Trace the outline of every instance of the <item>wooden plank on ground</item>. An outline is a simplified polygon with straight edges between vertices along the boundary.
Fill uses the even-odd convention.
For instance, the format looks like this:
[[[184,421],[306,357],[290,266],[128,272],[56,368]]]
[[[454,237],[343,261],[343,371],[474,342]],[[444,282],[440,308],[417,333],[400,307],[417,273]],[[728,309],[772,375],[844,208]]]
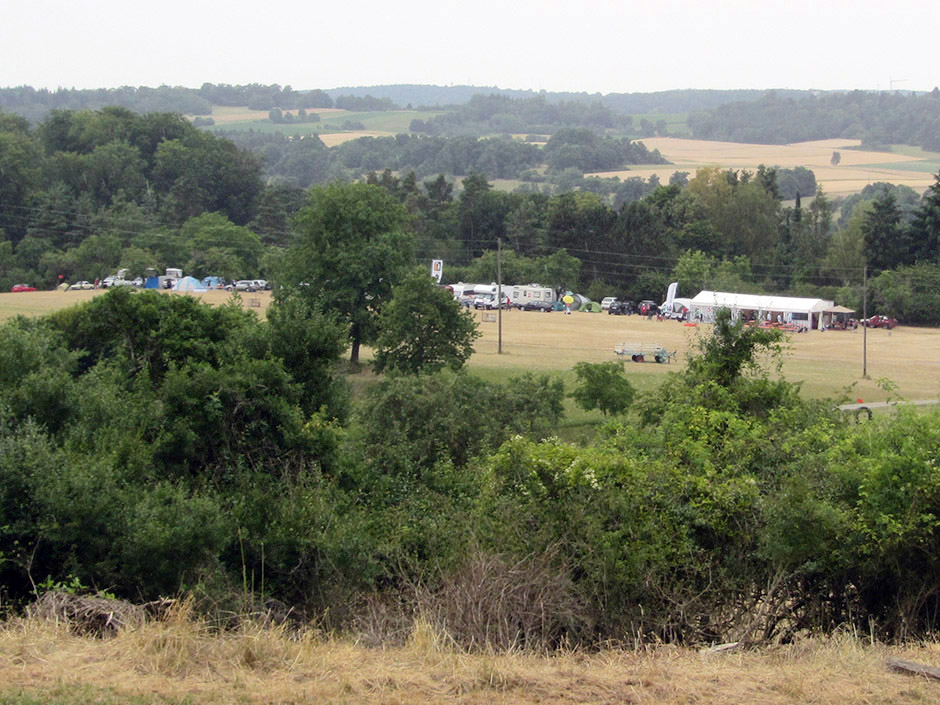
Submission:
[[[940,680],[940,668],[901,659],[890,659],[887,664],[890,669],[908,674],[921,676],[935,680]]]

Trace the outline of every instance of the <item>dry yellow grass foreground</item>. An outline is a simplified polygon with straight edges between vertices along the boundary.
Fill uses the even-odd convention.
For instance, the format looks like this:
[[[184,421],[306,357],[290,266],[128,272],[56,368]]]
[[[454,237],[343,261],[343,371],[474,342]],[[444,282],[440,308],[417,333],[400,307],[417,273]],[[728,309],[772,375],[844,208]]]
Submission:
[[[0,702],[108,703],[145,702],[334,704],[463,703],[529,704],[604,703],[706,704],[723,705],[794,703],[893,704],[940,702],[940,683],[890,671],[886,662],[895,657],[940,666],[940,644],[935,642],[899,647],[871,644],[845,634],[754,651],[710,653],[666,646],[637,650],[605,649],[598,652],[569,652],[545,655],[518,653],[470,655],[448,648],[428,626],[417,623],[408,644],[397,648],[369,648],[344,639],[322,637],[313,632],[298,638],[276,629],[247,627],[238,632],[214,633],[182,614],[161,623],[152,623],[109,639],[72,636],[64,626],[38,620],[11,620],[0,628]]]

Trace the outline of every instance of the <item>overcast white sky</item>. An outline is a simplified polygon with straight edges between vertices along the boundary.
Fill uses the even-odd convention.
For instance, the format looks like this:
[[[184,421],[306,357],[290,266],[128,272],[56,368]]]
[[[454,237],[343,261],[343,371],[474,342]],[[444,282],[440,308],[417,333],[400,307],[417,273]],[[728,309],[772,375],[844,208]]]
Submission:
[[[241,84],[253,82],[276,83],[302,89],[399,83],[490,86],[554,91],[641,92],[688,88],[889,89],[929,90],[940,83],[940,60],[936,50],[940,28],[940,4],[934,0],[783,0],[771,4],[762,0],[581,0],[508,0],[418,0],[399,2],[360,0],[283,3],[183,0],[143,3],[125,0],[2,0],[0,16],[0,87],[18,86],[86,88],[169,84],[196,88],[204,82]]]

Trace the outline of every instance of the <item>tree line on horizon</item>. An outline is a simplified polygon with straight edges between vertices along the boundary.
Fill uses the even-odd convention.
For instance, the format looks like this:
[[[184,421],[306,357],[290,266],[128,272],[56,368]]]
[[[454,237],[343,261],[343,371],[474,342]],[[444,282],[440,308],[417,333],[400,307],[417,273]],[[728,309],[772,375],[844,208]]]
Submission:
[[[881,147],[897,144],[917,146],[929,151],[940,151],[940,87],[926,94],[911,94],[896,92],[853,91],[845,93],[826,93],[798,98],[780,96],[773,90],[756,101],[728,103],[711,111],[689,115],[688,124],[697,139],[768,144],[781,144],[835,138],[860,139],[865,146]]]
[[[908,144],[930,150],[940,149],[937,139],[939,88],[925,94],[895,91],[708,90],[682,90],[647,93],[621,93],[599,94],[514,90],[460,86],[377,86],[364,88],[295,90],[289,86],[257,84],[238,85],[205,83],[198,89],[171,86],[104,89],[36,89],[30,86],[0,88],[0,109],[21,115],[36,123],[53,110],[93,110],[116,105],[140,112],[176,112],[200,116],[201,124],[209,125],[213,106],[244,106],[255,110],[337,108],[355,111],[381,111],[417,108],[439,110],[445,114],[427,121],[418,119],[411,130],[416,133],[481,136],[494,133],[550,133],[567,126],[614,130],[641,129],[640,135],[665,134],[662,124],[634,125],[631,115],[686,114],[689,127],[695,138],[773,144],[832,138],[858,138],[868,145]]]

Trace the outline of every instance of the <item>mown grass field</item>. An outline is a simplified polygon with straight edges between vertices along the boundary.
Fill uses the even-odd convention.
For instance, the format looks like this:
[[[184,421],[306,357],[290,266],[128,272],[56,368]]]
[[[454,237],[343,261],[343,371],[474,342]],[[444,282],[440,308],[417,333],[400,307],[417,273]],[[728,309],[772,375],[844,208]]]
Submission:
[[[347,140],[363,136],[378,136],[408,133],[411,121],[415,119],[427,120],[440,114],[440,111],[407,111],[358,112],[335,109],[308,109],[307,113],[314,113],[320,116],[320,122],[288,123],[272,123],[268,118],[268,111],[252,110],[245,108],[235,108],[215,107],[212,117],[215,122],[214,128],[229,130],[251,130],[289,135],[326,134],[333,133],[347,135]],[[360,131],[343,130],[342,124],[347,121],[361,122],[366,128]],[[297,110],[284,111],[289,112],[296,116]]]
[[[552,372],[573,383],[572,367],[579,361],[599,362],[618,359],[613,348],[621,342],[657,344],[677,353],[677,363],[667,364],[625,362],[627,373],[638,390],[654,389],[665,373],[681,370],[700,334],[708,334],[711,326],[691,327],[672,321],[649,320],[644,317],[581,313],[572,314],[511,311],[502,314],[502,354],[498,353],[499,323],[482,321],[482,312],[474,312],[482,333],[469,364],[472,372],[496,381],[527,372]],[[812,398],[861,398],[867,402],[901,398],[911,400],[940,398],[940,329],[900,326],[891,331],[876,329],[867,331],[867,379],[862,378],[864,330],[812,332],[789,335],[781,372],[790,381],[802,383],[803,393]],[[101,295],[102,291],[0,293],[0,321],[16,315],[36,316]],[[240,295],[241,305],[263,317],[271,298],[270,291]],[[216,306],[230,300],[233,294],[220,290],[195,295]],[[889,380],[895,391],[884,390],[882,380]]]
[[[677,647],[655,646],[626,650],[612,645],[595,652],[562,652],[543,655],[520,652],[469,654],[454,649],[418,621],[407,644],[399,647],[368,648],[353,641],[311,632],[298,638],[281,630],[248,625],[232,632],[210,632],[200,622],[178,619],[125,631],[110,639],[73,636],[61,625],[14,619],[0,626],[0,702],[10,705],[87,705],[163,704],[184,705],[247,705],[274,703],[298,705],[395,705],[417,703],[464,705],[567,705],[572,704],[705,705],[836,703],[843,705],[910,705],[940,701],[940,683],[891,671],[887,663],[894,658],[940,665],[940,644],[934,641],[895,647],[868,643],[864,638],[844,634],[758,650],[706,653]]]

